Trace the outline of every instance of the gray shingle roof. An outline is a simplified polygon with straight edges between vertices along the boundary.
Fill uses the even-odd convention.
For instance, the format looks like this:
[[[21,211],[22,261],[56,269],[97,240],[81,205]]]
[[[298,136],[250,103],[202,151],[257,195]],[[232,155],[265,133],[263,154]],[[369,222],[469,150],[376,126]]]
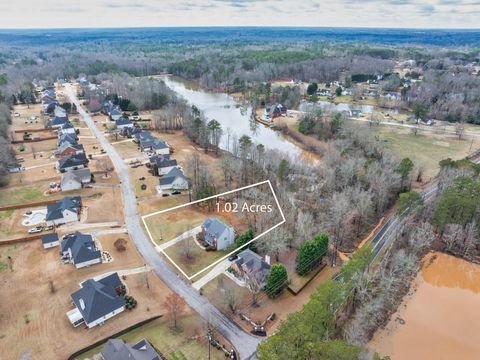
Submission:
[[[63,189],[64,184],[68,183],[67,182],[72,180],[77,182],[81,184],[84,183],[90,182],[91,176],[91,174],[90,169],[86,168],[81,168],[83,169],[79,169],[71,171],[66,172],[62,177],[61,182],[61,186]]]
[[[133,125],[133,124],[129,119],[128,117],[122,116],[122,117],[116,120],[115,123],[116,126],[127,125]]]
[[[69,121],[67,116],[55,116],[48,121],[47,124],[48,127],[55,126],[61,126],[69,122]]]
[[[228,225],[227,225],[221,221],[215,218],[208,218],[202,225],[205,230],[205,239],[210,243],[214,241],[214,238],[219,239],[221,235],[228,227]]]
[[[122,283],[117,273],[114,273],[97,281],[91,279],[87,280],[81,284],[82,287],[71,295],[72,300],[82,315],[83,318],[87,324],[91,323],[100,318],[125,305],[125,301],[123,297],[119,295],[116,289],[121,289]]]
[[[147,340],[143,339],[138,342],[138,343],[131,345],[119,339],[110,339],[106,344],[101,351],[101,354],[104,360],[159,360],[163,359],[159,355]]]
[[[270,265],[264,261],[263,261],[261,257],[250,249],[247,249],[238,254],[238,260],[236,260],[236,265],[241,268],[245,268],[249,273],[253,274],[259,283],[263,286],[267,279],[270,271]]]
[[[76,233],[66,235],[63,239],[61,243],[61,251],[64,252],[68,251],[70,249],[72,256],[73,263],[77,264],[101,258],[101,252],[97,248],[95,243],[91,235],[87,234],[83,234],[79,232],[74,232]]]
[[[160,179],[160,185],[169,185],[173,183],[177,177],[182,177],[180,178],[186,179],[183,172],[180,168],[176,167],[174,167],[166,174],[161,178]]]
[[[59,168],[60,170],[66,168],[73,167],[81,165],[85,165],[88,161],[85,154],[83,153],[78,153],[80,154],[75,154],[68,156],[65,157],[59,160],[58,159]]]
[[[63,213],[62,215],[63,210],[67,209],[74,212],[78,212],[81,206],[81,199],[79,195],[74,197],[65,197],[57,202],[53,204],[47,204],[47,211],[46,220],[54,220],[63,218]]]
[[[56,242],[59,240],[58,235],[57,233],[50,233],[52,234],[47,234],[42,236],[42,244],[47,244],[51,243]]]

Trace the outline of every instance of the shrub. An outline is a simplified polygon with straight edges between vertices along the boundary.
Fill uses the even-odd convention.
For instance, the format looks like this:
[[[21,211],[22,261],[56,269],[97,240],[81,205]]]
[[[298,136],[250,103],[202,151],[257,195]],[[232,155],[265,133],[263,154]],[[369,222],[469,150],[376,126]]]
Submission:
[[[272,298],[276,297],[281,293],[288,282],[288,277],[286,267],[282,264],[273,264],[271,267],[266,286],[265,285],[265,290],[268,296],[268,297]]]
[[[323,257],[327,253],[328,249],[328,245],[329,239],[326,234],[321,234],[312,239],[307,241],[300,246],[297,256],[296,263],[297,261],[296,269],[297,273],[303,276],[309,272],[319,264]]]
[[[126,250],[126,245],[127,241],[121,237],[114,242],[114,245],[117,251],[122,252]]]

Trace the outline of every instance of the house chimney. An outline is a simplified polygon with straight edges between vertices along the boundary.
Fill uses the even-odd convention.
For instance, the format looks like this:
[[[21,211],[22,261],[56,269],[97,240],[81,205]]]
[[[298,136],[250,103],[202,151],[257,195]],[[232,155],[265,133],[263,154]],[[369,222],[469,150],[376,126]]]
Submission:
[[[265,255],[265,262],[270,265],[270,260],[271,260],[269,255]]]

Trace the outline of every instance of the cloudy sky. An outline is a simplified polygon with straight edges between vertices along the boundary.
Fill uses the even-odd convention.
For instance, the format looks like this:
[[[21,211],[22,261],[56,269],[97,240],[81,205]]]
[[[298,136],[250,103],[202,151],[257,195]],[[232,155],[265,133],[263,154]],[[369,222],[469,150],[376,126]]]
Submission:
[[[480,0],[306,0],[127,0],[24,0],[19,2],[1,0],[0,5],[1,21],[0,28],[44,28],[89,27],[214,26],[329,26],[352,27],[480,28]]]

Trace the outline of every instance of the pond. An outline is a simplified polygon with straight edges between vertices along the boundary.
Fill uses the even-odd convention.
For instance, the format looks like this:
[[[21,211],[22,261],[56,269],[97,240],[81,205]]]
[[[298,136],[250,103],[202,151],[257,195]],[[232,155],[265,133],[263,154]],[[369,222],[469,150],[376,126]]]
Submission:
[[[392,317],[386,328],[377,332],[368,347],[379,352],[382,356],[389,355],[392,360],[428,359],[445,360],[457,359],[468,360],[479,359],[480,345],[480,266],[442,253],[427,254],[424,264],[413,285],[415,291],[405,297],[399,310]]]
[[[279,132],[252,120],[252,107],[243,105],[231,96],[225,93],[211,92],[205,90],[194,83],[182,80],[176,77],[166,75],[161,77],[168,87],[184,98],[190,103],[198,107],[208,119],[215,119],[220,122],[224,133],[220,145],[222,149],[229,151],[228,146],[228,139],[232,140],[234,133],[238,138],[244,135],[250,136],[255,143],[262,144],[267,148],[280,150],[294,156],[301,156],[309,159],[316,157],[310,153],[301,148],[300,146],[288,140]]]

